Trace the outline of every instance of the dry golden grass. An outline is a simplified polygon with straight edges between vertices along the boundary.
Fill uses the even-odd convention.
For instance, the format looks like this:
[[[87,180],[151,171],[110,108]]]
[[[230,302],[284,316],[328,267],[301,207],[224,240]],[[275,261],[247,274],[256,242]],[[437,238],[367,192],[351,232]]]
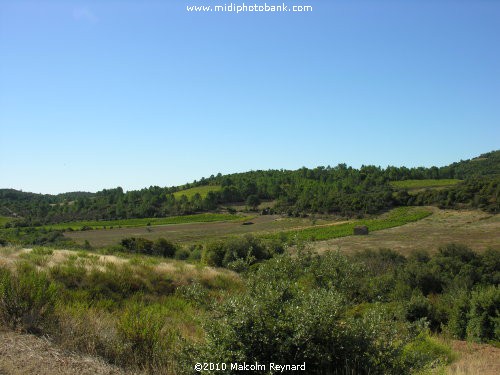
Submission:
[[[459,359],[450,365],[446,370],[446,374],[453,375],[496,375],[500,374],[500,349],[490,345],[473,343],[462,341],[453,341],[450,343],[453,350],[459,355]]]
[[[125,371],[117,367],[106,363],[102,360],[96,357],[75,354],[67,352],[59,348],[45,338],[25,334],[21,334],[10,331],[5,331],[0,329],[0,375],[24,375],[28,374],[47,375],[72,375],[76,374],[87,375],[110,375],[133,374],[133,372]]]
[[[152,272],[156,272],[161,275],[174,281],[177,286],[190,284],[194,279],[209,285],[216,277],[224,277],[230,282],[239,285],[241,280],[238,274],[232,271],[225,269],[192,264],[182,261],[170,259],[158,258],[137,255],[133,256],[129,256],[125,255],[121,256],[96,254],[88,251],[82,252],[60,249],[58,250],[53,250],[51,255],[44,255],[44,262],[38,264],[38,268],[50,268],[64,263],[73,259],[88,270],[97,269],[105,272],[107,267],[128,267],[133,272],[145,267]],[[24,259],[28,259],[32,249],[21,248],[17,247],[5,247],[0,249],[0,266],[6,266],[10,268],[14,268],[17,261]]]

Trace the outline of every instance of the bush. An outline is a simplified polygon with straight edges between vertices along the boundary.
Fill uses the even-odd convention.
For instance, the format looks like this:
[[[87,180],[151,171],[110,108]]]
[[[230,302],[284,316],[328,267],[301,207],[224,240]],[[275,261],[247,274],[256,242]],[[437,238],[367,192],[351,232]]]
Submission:
[[[468,315],[467,334],[467,338],[477,342],[500,341],[500,288],[497,286],[489,286],[480,288],[472,292],[470,304],[470,311]]]
[[[19,267],[16,274],[4,268],[0,269],[0,322],[12,328],[34,333],[40,332],[41,328],[53,318],[54,307],[56,302],[57,290],[56,285],[49,280],[46,274],[27,267]]]
[[[452,295],[447,297],[450,299],[450,304],[451,308],[449,314],[449,319],[448,323],[447,328],[450,334],[454,337],[462,340],[466,338],[466,332],[468,321],[468,316],[470,309],[470,292],[463,290],[461,290]]]
[[[181,260],[185,260],[189,258],[190,254],[189,251],[183,248],[178,248],[175,253],[175,259]]]
[[[175,367],[178,362],[177,358],[184,347],[184,341],[178,330],[179,322],[171,321],[177,314],[186,315],[187,302],[175,297],[162,303],[146,304],[139,301],[131,301],[120,316],[117,323],[117,332],[123,346],[120,355],[120,363],[142,369],[146,368],[153,373],[176,373]]]
[[[202,259],[208,265],[219,267],[226,267],[236,261],[240,265],[244,263],[250,265],[262,260],[268,259],[277,254],[283,253],[285,248],[282,241],[276,240],[262,240],[251,235],[247,235],[242,237],[235,237],[222,241],[217,241],[207,244],[203,252]]]
[[[164,238],[159,238],[153,243],[152,248],[152,254],[158,256],[166,257],[170,258],[174,257],[175,254],[178,249],[176,245],[173,243],[169,241]]]
[[[405,346],[402,359],[406,366],[405,367],[413,370],[418,369],[428,369],[449,364],[454,360],[454,356],[450,348],[429,335],[429,333],[424,331],[418,335],[418,337],[412,342]]]
[[[153,247],[153,242],[144,238],[139,238],[131,237],[122,239],[121,244],[125,249],[131,252],[151,255]]]
[[[405,345],[411,341],[412,334],[408,324],[401,320],[400,316],[378,305],[360,313],[351,313],[357,292],[358,269],[345,257],[338,253],[330,253],[322,257],[299,253],[297,257],[279,256],[262,264],[249,275],[246,292],[229,299],[224,304],[216,306],[216,319],[206,322],[207,342],[202,354],[203,361],[220,362],[302,363],[306,361],[308,373],[321,374],[364,373],[378,374],[405,373],[411,364],[403,364],[401,356]]]

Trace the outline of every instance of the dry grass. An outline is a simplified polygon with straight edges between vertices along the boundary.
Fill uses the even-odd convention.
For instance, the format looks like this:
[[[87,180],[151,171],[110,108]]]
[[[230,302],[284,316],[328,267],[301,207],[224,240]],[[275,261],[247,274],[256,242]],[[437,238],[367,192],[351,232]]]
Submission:
[[[451,346],[454,351],[459,354],[460,358],[452,364],[446,369],[446,373],[452,375],[495,375],[500,374],[500,349],[490,345],[471,343],[463,341],[451,341]]]
[[[106,363],[99,358],[75,354],[67,352],[59,348],[45,338],[31,335],[17,333],[10,331],[4,331],[0,329],[0,374],[4,375],[23,375],[27,374],[48,375],[58,374],[59,375],[72,375],[76,374],[85,375],[110,375],[133,374],[133,372],[128,372]]]
[[[177,286],[186,285],[196,280],[209,284],[217,277],[223,277],[236,285],[241,284],[241,280],[238,274],[230,270],[192,264],[177,260],[160,258],[156,258],[138,255],[128,256],[103,255],[90,252],[80,252],[69,250],[59,249],[61,250],[53,250],[52,254],[44,256],[45,262],[38,264],[38,268],[49,268],[66,263],[72,259],[77,261],[79,265],[84,266],[87,270],[98,269],[105,272],[108,266],[112,266],[122,267],[129,266],[131,271],[138,270],[146,266],[148,271],[157,273],[169,279],[174,281]],[[0,266],[6,266],[10,268],[14,268],[17,261],[24,258],[30,260],[29,255],[32,251],[32,249],[9,247],[1,248],[0,255]]]
[[[415,250],[424,250],[435,251],[442,245],[455,242],[466,245],[477,251],[482,251],[488,248],[500,248],[500,216],[492,215],[476,210],[442,210],[432,207],[433,215],[419,221],[390,229],[373,232],[366,236],[351,236],[319,242],[311,244],[312,249],[321,253],[327,250],[335,250],[339,249],[343,252],[350,253],[367,249],[390,248],[406,255]]]

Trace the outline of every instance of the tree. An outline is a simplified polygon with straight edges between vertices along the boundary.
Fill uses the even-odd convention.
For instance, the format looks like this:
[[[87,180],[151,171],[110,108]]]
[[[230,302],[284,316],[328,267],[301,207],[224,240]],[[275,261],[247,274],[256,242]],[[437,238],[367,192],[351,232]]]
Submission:
[[[256,210],[258,206],[261,202],[258,196],[256,195],[249,195],[246,200],[246,205],[250,207],[252,210]]]

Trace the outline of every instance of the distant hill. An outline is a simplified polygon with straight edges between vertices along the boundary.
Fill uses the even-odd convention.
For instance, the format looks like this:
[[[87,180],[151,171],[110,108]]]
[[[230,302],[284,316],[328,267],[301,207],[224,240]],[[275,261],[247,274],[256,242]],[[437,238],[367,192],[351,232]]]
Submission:
[[[135,191],[124,192],[122,188],[106,189],[96,193],[72,192],[55,195],[29,193],[10,189],[0,189],[0,216],[23,218],[25,225],[63,222],[74,220],[103,220],[150,217],[161,217],[219,210],[229,203],[241,202],[251,208],[257,207],[262,199],[275,202],[270,212],[299,216],[311,213],[334,214],[350,217],[376,213],[397,206],[429,204],[451,207],[467,205],[493,212],[499,212],[500,150],[483,154],[473,159],[458,162],[442,167],[419,168],[363,166],[357,169],[342,164],[332,167],[301,168],[297,170],[262,170],[224,175],[220,174],[178,187],[163,187],[153,186]],[[408,194],[411,187],[420,186]]]

